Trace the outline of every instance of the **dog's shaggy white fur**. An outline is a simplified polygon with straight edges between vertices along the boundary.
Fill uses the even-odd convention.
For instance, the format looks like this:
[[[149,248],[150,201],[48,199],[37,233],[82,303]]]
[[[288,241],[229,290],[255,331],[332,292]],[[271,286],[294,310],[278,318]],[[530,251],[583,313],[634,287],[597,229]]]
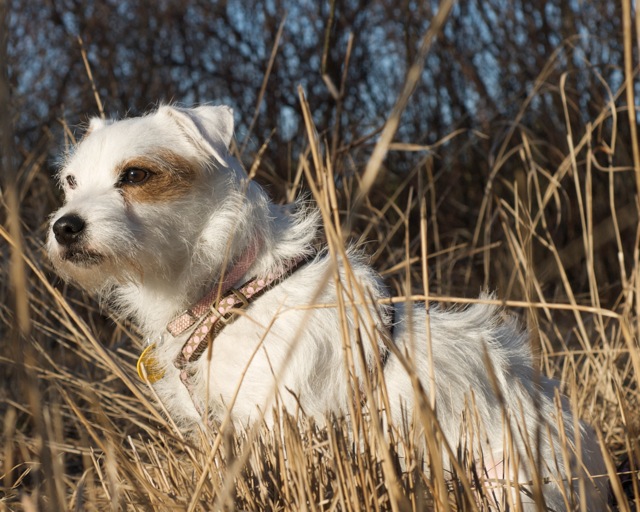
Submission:
[[[328,412],[347,413],[354,391],[346,372],[343,324],[347,326],[357,376],[361,380],[380,364],[391,407],[389,418],[398,425],[415,418],[415,389],[405,363],[414,368],[427,395],[435,398],[437,416],[446,439],[454,450],[461,442],[464,409],[472,402],[481,426],[484,459],[498,465],[487,469],[499,478],[508,429],[521,461],[518,481],[529,482],[536,467],[548,481],[542,485],[547,506],[554,510],[567,510],[563,495],[583,488],[590,511],[604,508],[605,483],[592,483],[589,476],[606,474],[601,454],[590,428],[576,423],[565,405],[560,415],[554,403],[555,384],[534,373],[526,335],[492,306],[478,305],[459,311],[431,310],[428,324],[424,305],[381,305],[375,302],[387,295],[380,278],[355,251],[347,252],[348,263],[342,260],[334,277],[334,259],[323,252],[312,257],[319,217],[315,209],[299,204],[288,207],[274,205],[256,183],[250,182],[238,162],[227,153],[233,132],[233,117],[230,108],[206,106],[190,109],[165,106],[143,117],[114,121],[93,120],[87,133],[67,158],[59,175],[67,201],[52,217],[47,251],[60,274],[107,300],[117,314],[134,319],[144,336],[156,344],[154,355],[165,374],[153,387],[174,421],[186,431],[204,423],[193,401],[204,403],[211,423],[230,413],[235,422],[245,426],[265,415],[267,423],[277,395],[280,405],[320,418]],[[250,304],[246,312],[219,332],[208,354],[192,364],[192,393],[184,386],[174,363],[190,331],[175,338],[167,332],[167,324],[209,291],[227,269],[257,247],[257,253],[236,285],[280,268],[293,258],[309,254],[310,261]],[[393,318],[393,351],[389,352],[383,335]],[[521,495],[527,509],[537,509],[525,490]],[[349,267],[359,286],[349,285],[345,268]],[[573,444],[567,453],[558,440],[563,436]],[[566,484],[568,473],[583,483]],[[503,428],[505,411],[509,428]],[[347,306],[338,308],[339,297]]]

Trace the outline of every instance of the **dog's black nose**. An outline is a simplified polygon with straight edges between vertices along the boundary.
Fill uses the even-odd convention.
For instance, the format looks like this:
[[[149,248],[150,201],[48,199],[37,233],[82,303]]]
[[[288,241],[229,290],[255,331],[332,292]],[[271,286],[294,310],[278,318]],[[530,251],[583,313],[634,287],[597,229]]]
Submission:
[[[75,213],[71,213],[59,218],[53,225],[53,232],[58,243],[67,246],[75,242],[77,242],[85,227],[85,223],[84,219]]]

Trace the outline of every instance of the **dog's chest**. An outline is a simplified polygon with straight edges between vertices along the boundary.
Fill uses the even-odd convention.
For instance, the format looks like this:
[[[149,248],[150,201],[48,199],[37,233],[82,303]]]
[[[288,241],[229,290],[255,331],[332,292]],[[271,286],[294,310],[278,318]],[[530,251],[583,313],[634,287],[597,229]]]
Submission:
[[[315,375],[332,375],[341,365],[342,344],[335,341],[339,338],[337,315],[331,308],[308,308],[309,298],[303,300],[298,296],[291,296],[284,287],[270,292],[253,304],[218,333],[198,360],[187,365],[188,381],[184,382],[175,364],[189,335],[174,337],[166,333],[158,346],[159,360],[166,369],[165,377],[154,386],[172,416],[187,417],[197,420],[205,410],[220,421],[226,411],[232,409],[232,416],[238,423],[247,424],[259,417],[261,411],[270,411],[278,390],[288,390],[277,397],[294,408],[300,397],[308,402],[308,406],[319,411],[332,409],[346,393],[340,386],[329,387],[321,378],[309,378]]]

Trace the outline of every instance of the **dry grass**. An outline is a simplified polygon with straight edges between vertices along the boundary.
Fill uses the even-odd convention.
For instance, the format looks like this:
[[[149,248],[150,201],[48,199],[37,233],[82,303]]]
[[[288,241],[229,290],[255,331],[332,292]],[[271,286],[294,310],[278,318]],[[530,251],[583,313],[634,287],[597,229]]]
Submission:
[[[409,426],[397,425],[383,433],[377,406],[384,404],[385,394],[368,384],[361,388],[367,405],[353,410],[349,418],[328,418],[328,426],[319,427],[301,412],[295,417],[280,412],[273,432],[259,425],[249,431],[237,432],[227,422],[196,439],[186,439],[152,404],[152,392],[135,376],[135,363],[142,344],[132,327],[105,318],[91,299],[56,279],[42,249],[47,211],[55,203],[41,153],[36,150],[3,189],[2,199],[8,213],[1,235],[0,330],[4,344],[0,360],[5,386],[0,393],[3,429],[0,446],[1,510],[426,510],[488,510],[491,498],[480,486],[483,478],[465,456],[465,447],[448,447],[461,455],[457,474],[444,474],[438,454],[443,443],[431,402],[419,391],[424,440],[432,449],[426,461],[433,476],[426,478],[415,455],[416,440]],[[391,188],[379,162],[369,162],[365,186],[378,194],[362,195],[358,175],[335,175],[334,162],[356,148],[327,143],[316,134],[305,98],[300,96],[307,128],[308,149],[301,157],[285,195],[295,196],[303,182],[321,209],[331,255],[340,255],[347,239],[363,236],[376,266],[401,298],[451,305],[472,303],[455,292],[464,287],[472,297],[482,287],[498,290],[500,302],[528,326],[541,372],[558,378],[576,413],[596,427],[608,452],[612,485],[620,510],[629,510],[639,503],[640,427],[640,262],[637,189],[638,163],[625,168],[615,160],[621,145],[637,156],[637,139],[618,135],[619,116],[636,116],[620,99],[628,89],[612,92],[610,104],[576,134],[567,121],[567,145],[549,148],[547,141],[531,140],[519,117],[496,143],[499,148],[480,204],[473,207],[477,223],[460,231],[438,216],[447,174],[434,172],[433,152],[425,151],[412,172]],[[379,142],[375,158],[389,150],[416,151],[416,145],[391,145],[393,134]],[[569,241],[558,242],[556,232],[566,221],[577,227]],[[348,281],[345,285],[357,301],[362,291]],[[338,371],[336,378],[351,378],[350,365]],[[538,92],[537,88],[523,105],[523,116]],[[469,406],[469,429],[474,430],[473,406]],[[548,153],[553,153],[560,164],[549,166]],[[253,170],[261,169],[258,153]],[[401,466],[398,453],[407,457]],[[565,101],[567,120],[571,106]]]

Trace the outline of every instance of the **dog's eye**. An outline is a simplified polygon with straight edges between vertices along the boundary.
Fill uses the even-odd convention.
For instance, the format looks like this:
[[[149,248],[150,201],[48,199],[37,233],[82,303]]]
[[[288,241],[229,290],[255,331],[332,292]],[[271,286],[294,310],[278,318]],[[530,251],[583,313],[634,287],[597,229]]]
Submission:
[[[131,167],[125,169],[122,174],[120,180],[120,184],[141,184],[145,182],[149,178],[150,174],[147,170],[141,168]]]
[[[77,185],[77,183],[75,177],[72,175],[67,175],[65,178],[65,180],[67,184],[70,189],[75,189]]]

